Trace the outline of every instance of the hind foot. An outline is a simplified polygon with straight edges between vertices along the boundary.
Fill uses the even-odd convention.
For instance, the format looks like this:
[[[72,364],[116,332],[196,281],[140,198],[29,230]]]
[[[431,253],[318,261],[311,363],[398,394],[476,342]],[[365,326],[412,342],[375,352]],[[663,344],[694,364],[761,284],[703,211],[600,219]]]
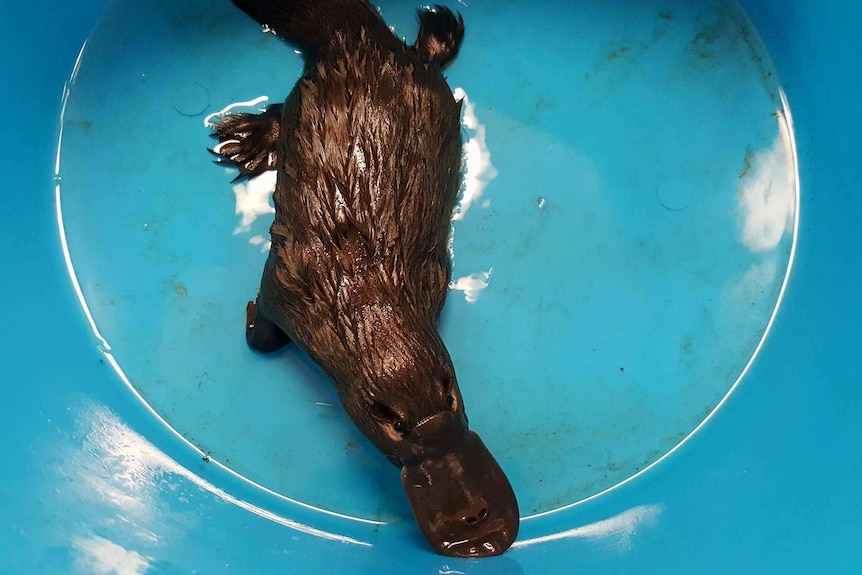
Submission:
[[[275,324],[262,313],[258,311],[257,306],[255,302],[249,301],[247,305],[246,314],[246,337],[248,345],[253,349],[262,353],[268,353],[276,351],[290,342],[290,338]]]
[[[457,18],[449,9],[438,5],[433,8],[425,8],[419,11],[418,16],[420,27],[418,35],[413,47],[422,59],[439,64],[442,68],[449,64],[457,55],[464,35],[464,28],[463,19],[459,14]]]
[[[215,131],[211,136],[219,138],[219,144],[208,150],[218,156],[217,163],[235,165],[241,172],[234,181],[257,176],[276,167],[276,147],[280,131],[280,126],[283,110],[283,104],[270,105],[262,114],[239,113],[227,115],[220,118],[215,126]]]

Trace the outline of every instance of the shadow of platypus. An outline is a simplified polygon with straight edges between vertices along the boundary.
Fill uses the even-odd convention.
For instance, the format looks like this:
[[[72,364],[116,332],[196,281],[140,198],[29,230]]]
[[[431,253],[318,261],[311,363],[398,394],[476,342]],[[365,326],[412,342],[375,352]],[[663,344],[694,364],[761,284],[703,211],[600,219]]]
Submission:
[[[256,301],[248,303],[246,335],[249,346],[261,352],[271,352],[292,341],[301,347],[334,383],[344,408],[362,433],[401,470],[402,483],[421,531],[436,551],[450,556],[477,557],[502,554],[516,538],[519,526],[518,504],[506,475],[475,432],[471,432],[452,363],[435,325],[445,301],[451,272],[448,250],[450,221],[460,183],[461,163],[460,101],[455,100],[441,70],[456,57],[464,33],[463,20],[442,6],[419,11],[420,33],[411,47],[395,37],[375,9],[364,0],[233,0],[237,6],[261,24],[301,49],[305,59],[304,73],[283,104],[269,106],[263,113],[221,116],[214,135],[221,140],[214,150],[220,162],[237,165],[242,179],[276,169],[275,218],[271,228],[271,246]]]

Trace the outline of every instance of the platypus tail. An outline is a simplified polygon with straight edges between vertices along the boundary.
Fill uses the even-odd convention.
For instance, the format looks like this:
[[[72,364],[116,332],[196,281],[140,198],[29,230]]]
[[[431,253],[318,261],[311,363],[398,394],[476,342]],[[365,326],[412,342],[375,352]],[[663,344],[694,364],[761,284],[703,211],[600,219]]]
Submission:
[[[297,46],[308,56],[320,59],[337,34],[348,36],[359,33],[363,28],[372,33],[382,33],[392,36],[378,12],[365,0],[233,0],[234,4],[259,23],[269,28],[277,34]]]

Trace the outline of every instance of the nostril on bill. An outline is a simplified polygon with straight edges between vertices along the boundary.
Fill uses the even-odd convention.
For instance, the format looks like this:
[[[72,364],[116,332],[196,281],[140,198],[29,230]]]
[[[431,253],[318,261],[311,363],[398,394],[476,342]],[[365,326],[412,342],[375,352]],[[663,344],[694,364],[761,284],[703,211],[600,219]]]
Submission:
[[[478,522],[486,517],[488,513],[487,508],[482,507],[477,514],[473,515],[468,515],[464,517],[464,521],[468,524],[474,524]]]

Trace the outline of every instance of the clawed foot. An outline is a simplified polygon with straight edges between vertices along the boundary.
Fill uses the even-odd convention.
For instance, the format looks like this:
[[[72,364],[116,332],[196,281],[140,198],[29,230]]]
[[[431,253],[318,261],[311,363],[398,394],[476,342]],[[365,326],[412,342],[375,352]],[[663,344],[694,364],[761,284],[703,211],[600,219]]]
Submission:
[[[276,167],[276,151],[283,108],[283,105],[271,105],[261,114],[242,113],[227,115],[219,118],[212,136],[219,138],[219,144],[208,150],[218,157],[216,163],[235,165],[241,172],[234,181],[257,176]]]

